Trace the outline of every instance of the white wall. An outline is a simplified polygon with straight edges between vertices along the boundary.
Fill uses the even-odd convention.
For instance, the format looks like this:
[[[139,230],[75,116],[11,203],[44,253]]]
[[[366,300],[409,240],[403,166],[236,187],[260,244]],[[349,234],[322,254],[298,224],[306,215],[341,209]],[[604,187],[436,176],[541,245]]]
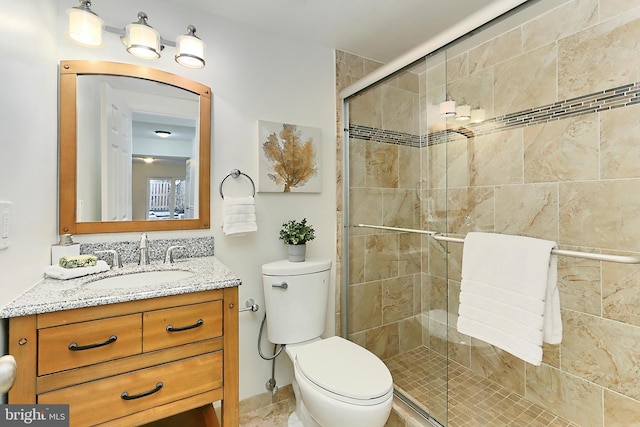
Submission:
[[[242,278],[240,305],[252,297],[262,306],[259,313],[241,313],[240,318],[240,399],[266,391],[264,385],[270,376],[271,364],[259,358],[255,347],[264,305],[260,268],[263,263],[286,257],[286,249],[277,238],[280,224],[289,219],[307,217],[316,228],[318,237],[308,245],[308,256],[335,258],[335,105],[334,58],[332,49],[302,43],[295,34],[285,38],[258,31],[229,20],[184,7],[176,7],[168,0],[125,1],[117,0],[94,2],[93,8],[109,26],[122,27],[134,20],[138,11],[143,10],[148,14],[150,22],[167,40],[184,33],[188,24],[196,25],[199,36],[207,43],[206,68],[192,71],[177,65],[173,59],[173,48],[167,48],[162,58],[155,61],[144,61],[127,54],[116,35],[106,34],[103,49],[86,49],[65,39],[66,9],[77,4],[75,0],[37,0],[29,2],[6,2],[0,13],[0,43],[3,65],[0,69],[0,116],[5,128],[0,141],[0,199],[13,201],[12,247],[0,253],[0,306],[5,304],[38,281],[49,260],[49,246],[57,240],[57,62],[63,59],[91,59],[140,64],[183,75],[211,87],[213,93],[211,201],[212,229],[205,231],[150,233],[150,238],[214,235],[216,256]],[[256,198],[259,232],[243,237],[224,236],[221,230],[221,202],[217,185],[235,167],[257,180],[258,149],[257,120],[277,121],[322,128],[322,192],[318,194],[291,194],[257,193]],[[76,236],[79,242],[108,241],[138,238],[138,233]],[[225,182],[224,195],[245,195],[249,190],[246,182],[230,178]],[[279,359],[278,386],[290,382],[291,367],[283,355]],[[18,36],[27,38],[29,49],[22,50],[9,46]],[[329,315],[327,330],[334,331],[334,315]],[[265,354],[273,350],[265,338],[263,345]]]

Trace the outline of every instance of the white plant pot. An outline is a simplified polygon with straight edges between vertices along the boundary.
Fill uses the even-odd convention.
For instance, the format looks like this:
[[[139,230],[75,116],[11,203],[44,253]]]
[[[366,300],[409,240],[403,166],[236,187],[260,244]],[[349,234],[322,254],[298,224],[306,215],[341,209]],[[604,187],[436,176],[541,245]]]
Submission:
[[[290,244],[288,246],[288,260],[291,262],[304,262],[306,253],[306,244],[300,244],[296,245]]]

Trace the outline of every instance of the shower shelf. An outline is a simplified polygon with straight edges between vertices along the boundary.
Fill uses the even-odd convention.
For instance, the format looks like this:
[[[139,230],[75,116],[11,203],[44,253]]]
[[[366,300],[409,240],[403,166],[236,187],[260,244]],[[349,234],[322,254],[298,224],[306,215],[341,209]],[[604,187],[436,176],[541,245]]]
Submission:
[[[551,254],[556,255],[595,260],[627,264],[640,264],[640,256],[630,256],[594,253],[559,249],[552,249]],[[464,243],[464,238],[447,236],[438,232],[425,230],[414,229],[364,224],[355,224],[354,227],[363,228],[368,228],[404,232],[423,234],[429,235],[438,241],[441,241],[455,243]]]

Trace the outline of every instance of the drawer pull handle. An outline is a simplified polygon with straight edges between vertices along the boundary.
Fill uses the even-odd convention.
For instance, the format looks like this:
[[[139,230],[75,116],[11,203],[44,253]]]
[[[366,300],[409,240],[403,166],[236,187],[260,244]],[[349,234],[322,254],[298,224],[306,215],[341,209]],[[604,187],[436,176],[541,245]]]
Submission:
[[[112,335],[105,341],[97,343],[80,346],[75,342],[70,343],[68,347],[69,350],[74,351],[78,351],[90,349],[99,347],[107,345],[116,341],[118,336]]]
[[[163,383],[162,382],[158,382],[155,387],[154,389],[134,395],[129,395],[126,391],[121,394],[121,399],[126,400],[132,400],[147,396],[153,394],[157,392],[163,387]]]
[[[174,327],[171,325],[167,325],[166,327],[166,331],[169,332],[178,332],[187,330],[199,327],[200,326],[204,323],[203,319],[198,319],[198,320],[195,324],[181,327]]]

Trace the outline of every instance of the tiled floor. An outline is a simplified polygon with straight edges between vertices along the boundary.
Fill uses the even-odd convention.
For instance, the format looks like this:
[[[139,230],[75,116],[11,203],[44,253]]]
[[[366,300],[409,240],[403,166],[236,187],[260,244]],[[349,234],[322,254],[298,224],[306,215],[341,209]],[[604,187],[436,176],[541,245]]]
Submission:
[[[414,399],[429,413],[448,427],[476,427],[481,426],[504,427],[519,427],[523,426],[542,427],[580,427],[575,424],[560,418],[495,383],[476,374],[469,369],[457,363],[449,361],[448,374],[448,420],[447,411],[446,358],[422,346],[410,351],[385,360],[393,376],[395,386]]]
[[[481,426],[502,427],[580,427],[554,415],[497,384],[478,375],[460,364],[450,361],[447,372],[447,359],[435,352],[431,352],[425,347],[420,347],[385,360],[393,376],[395,387],[410,397],[428,413],[448,427],[477,427]],[[291,390],[283,389],[283,393],[271,404],[245,413],[241,416],[240,427],[286,427],[289,415],[294,409],[295,401]],[[409,425],[404,423],[391,423],[395,425]]]

